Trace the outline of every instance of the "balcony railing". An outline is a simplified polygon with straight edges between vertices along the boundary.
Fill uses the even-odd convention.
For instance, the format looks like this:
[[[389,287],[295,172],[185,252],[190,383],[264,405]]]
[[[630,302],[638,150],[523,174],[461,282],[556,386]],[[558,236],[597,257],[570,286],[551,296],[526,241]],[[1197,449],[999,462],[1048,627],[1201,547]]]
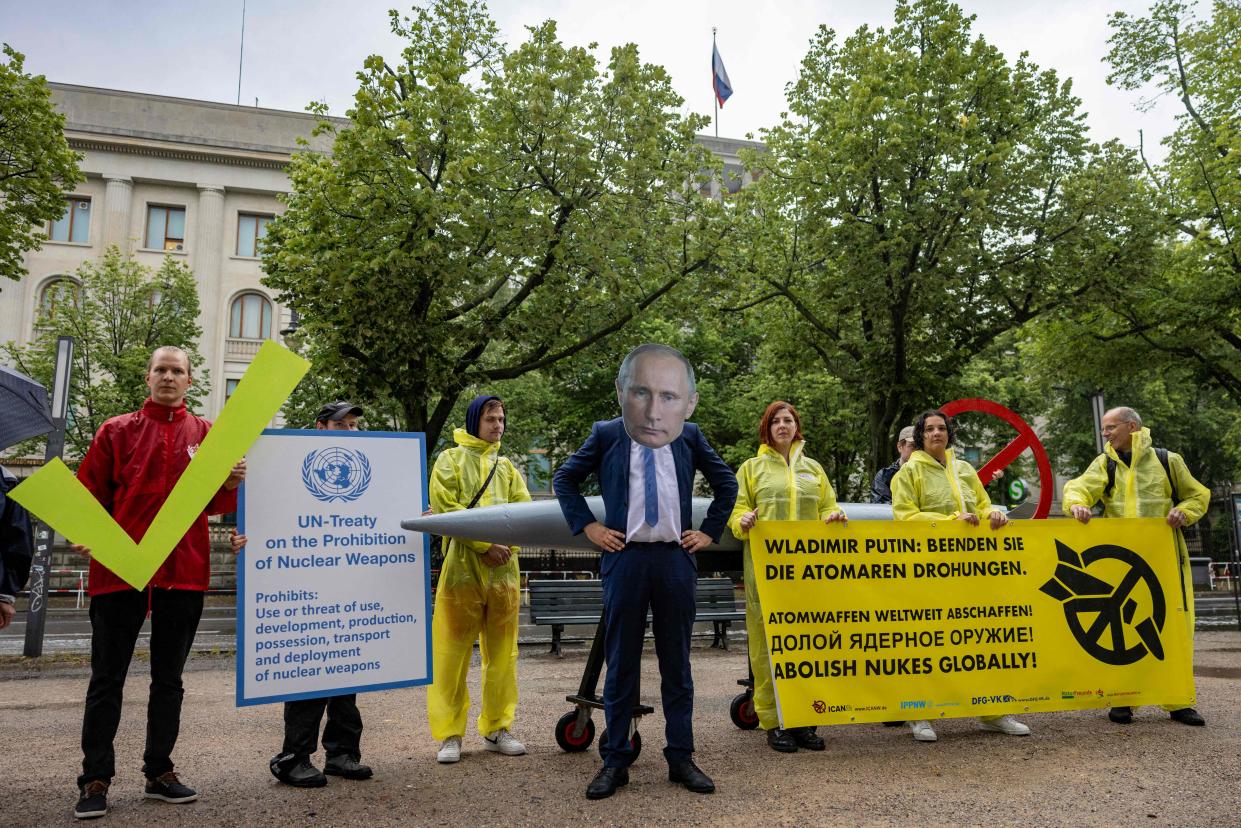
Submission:
[[[257,353],[264,340],[233,338],[227,338],[226,343],[226,357],[231,358],[235,358],[252,359]]]

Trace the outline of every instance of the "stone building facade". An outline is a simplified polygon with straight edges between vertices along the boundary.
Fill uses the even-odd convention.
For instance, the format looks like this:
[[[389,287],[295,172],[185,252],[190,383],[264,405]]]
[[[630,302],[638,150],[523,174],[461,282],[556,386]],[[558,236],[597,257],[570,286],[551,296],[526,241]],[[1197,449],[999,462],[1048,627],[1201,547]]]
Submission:
[[[286,168],[301,138],[315,151],[330,152],[330,136],[311,137],[318,117],[307,114],[49,82],[55,104],[66,117],[65,133],[71,147],[84,155],[80,166],[87,180],[66,196],[66,217],[46,228],[51,239],[26,257],[27,275],[16,283],[0,279],[0,341],[29,342],[40,311],[68,298],[74,287],[73,273],[84,262],[100,258],[110,245],[154,270],[166,255],[179,257],[193,270],[198,286],[203,334],[199,347],[212,384],[201,414],[214,419],[264,339],[280,339],[290,317],[261,283],[262,270],[255,246],[268,220],[283,211],[278,196],[290,189]],[[751,181],[736,152],[758,143],[701,136],[700,140],[725,163],[725,177],[703,186],[703,196],[718,197]]]

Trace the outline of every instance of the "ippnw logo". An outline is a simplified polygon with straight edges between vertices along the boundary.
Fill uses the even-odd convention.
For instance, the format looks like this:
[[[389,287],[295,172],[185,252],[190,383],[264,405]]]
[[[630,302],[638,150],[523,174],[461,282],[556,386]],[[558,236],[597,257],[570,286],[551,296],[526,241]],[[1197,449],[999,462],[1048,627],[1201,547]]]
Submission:
[[[1086,652],[1101,662],[1116,666],[1133,664],[1150,654],[1160,661],[1165,658],[1160,635],[1166,619],[1166,604],[1161,584],[1148,563],[1131,550],[1111,544],[1098,545],[1079,554],[1057,540],[1058,563],[1054,575],[1039,590],[1063,604],[1066,621],[1075,639]]]

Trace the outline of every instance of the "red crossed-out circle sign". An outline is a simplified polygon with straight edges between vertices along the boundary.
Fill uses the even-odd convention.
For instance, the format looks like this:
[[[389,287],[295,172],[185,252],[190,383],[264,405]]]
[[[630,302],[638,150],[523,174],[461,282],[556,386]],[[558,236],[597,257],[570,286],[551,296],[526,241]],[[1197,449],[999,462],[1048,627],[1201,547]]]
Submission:
[[[979,412],[992,415],[1004,421],[1016,429],[1019,435],[978,470],[978,475],[983,485],[987,485],[997,472],[1007,468],[1029,447],[1033,452],[1039,473],[1040,495],[1033,519],[1044,519],[1049,514],[1054,484],[1054,478],[1047,453],[1031,426],[1012,410],[998,403],[980,398],[966,398],[953,401],[942,406],[940,410],[952,418],[962,413]]]

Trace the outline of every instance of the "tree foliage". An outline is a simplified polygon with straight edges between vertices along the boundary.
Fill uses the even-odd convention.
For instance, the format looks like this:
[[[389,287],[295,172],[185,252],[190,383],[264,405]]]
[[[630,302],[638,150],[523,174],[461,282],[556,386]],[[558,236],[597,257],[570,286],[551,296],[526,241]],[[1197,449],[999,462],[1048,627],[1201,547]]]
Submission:
[[[798,350],[840,379],[862,402],[868,437],[865,458],[868,473],[889,461],[897,431],[919,410],[940,402],[969,362],[1005,333],[1084,293],[1096,277],[1145,257],[1151,243],[1132,183],[1135,159],[1120,147],[1090,145],[1070,82],[1032,64],[1024,54],[1012,61],[970,30],[972,18],[945,0],[900,0],[891,29],[862,27],[841,43],[830,29],[821,26],[789,91],[789,113],[765,135],[771,153],[755,158],[766,174],[744,197],[754,220],[744,225],[735,268],[752,276],[738,309],[764,301],[784,302],[796,312],[784,335],[795,338]]]
[[[642,63],[635,46],[617,47],[603,70],[587,49],[561,44],[553,21],[529,28],[528,40],[507,52],[482,4],[465,0],[437,0],[407,18],[392,12],[392,30],[406,42],[399,62],[367,57],[347,128],[321,123],[335,138],[332,156],[298,154],[291,166],[287,212],[272,224],[264,250],[265,281],[300,315],[315,367],[358,401],[391,400],[400,410],[404,427],[437,440],[462,395],[472,385],[510,379],[555,365],[616,333],[711,263],[721,230],[718,204],[687,193],[712,160],[693,135],[706,121],[680,115],[682,104],[662,68]]]
[[[197,288],[192,272],[184,265],[167,256],[157,272],[121,255],[117,247],[110,247],[99,261],[82,263],[75,275],[81,287],[37,321],[34,341],[25,346],[4,345],[7,355],[21,371],[51,388],[59,336],[71,336],[75,339],[66,440],[68,454],[81,458],[101,424],[108,418],[140,408],[150,392],[144,381],[149,358],[156,347],[171,345],[184,349],[190,357],[193,379],[186,402],[193,409],[210,391],[209,377],[200,368],[203,361],[196,344],[202,332],[197,322],[199,307]]]
[[[55,111],[44,77],[24,74],[24,56],[4,43],[2,50],[6,60],[0,62],[0,275],[17,280],[24,274],[23,259],[26,251],[38,250],[44,237],[43,226],[61,216],[65,209],[64,193],[84,179],[77,166],[80,156],[70,149],[63,135],[64,116]]]
[[[1162,165],[1146,167],[1157,202],[1165,218],[1163,255],[1145,278],[1118,285],[1110,298],[1120,323],[1115,335],[1140,352],[1155,351],[1175,358],[1241,402],[1241,57],[1236,36],[1241,27],[1241,2],[1216,0],[1207,19],[1196,18],[1189,3],[1161,0],[1143,18],[1117,12],[1111,18],[1110,82],[1129,90],[1151,89],[1180,100],[1182,109],[1175,132],[1164,140],[1168,153]]]

